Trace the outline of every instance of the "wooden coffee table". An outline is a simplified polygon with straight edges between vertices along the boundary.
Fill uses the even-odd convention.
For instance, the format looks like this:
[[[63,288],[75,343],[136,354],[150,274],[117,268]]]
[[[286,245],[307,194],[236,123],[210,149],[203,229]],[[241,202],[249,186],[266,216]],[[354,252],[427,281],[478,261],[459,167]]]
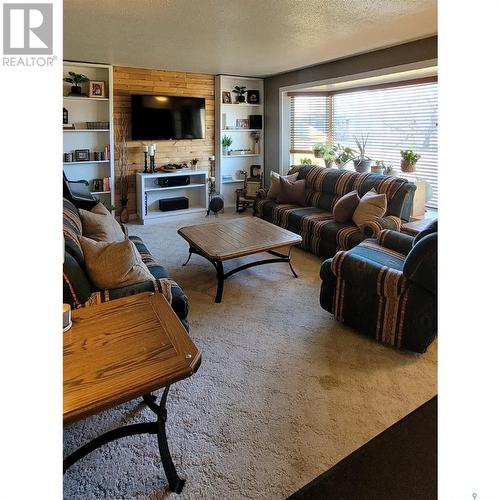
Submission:
[[[185,480],[179,478],[171,457],[166,436],[166,400],[170,385],[193,374],[200,365],[201,355],[163,295],[156,293],[144,293],[73,311],[73,327],[63,334],[63,397],[63,420],[64,424],[76,421],[141,396],[147,406],[157,415],[156,421],[127,425],[108,432],[89,442],[64,459],[64,471],[80,459],[101,446],[122,437],[139,434],[157,434],[161,460],[171,490],[178,493],[182,490]],[[161,388],[165,388],[158,405],[150,393]]]
[[[259,265],[281,262],[288,263],[294,276],[298,277],[291,264],[290,253],[291,247],[302,242],[301,236],[256,217],[245,217],[229,221],[186,226],[181,228],[177,232],[190,244],[188,260],[182,265],[187,265],[193,253],[203,256],[214,265],[217,275],[217,289],[215,302],[220,303],[222,299],[224,282],[227,278],[240,271]],[[259,260],[242,265],[224,273],[223,261],[262,252],[268,252],[277,258]],[[287,256],[272,250],[284,246],[290,246]]]

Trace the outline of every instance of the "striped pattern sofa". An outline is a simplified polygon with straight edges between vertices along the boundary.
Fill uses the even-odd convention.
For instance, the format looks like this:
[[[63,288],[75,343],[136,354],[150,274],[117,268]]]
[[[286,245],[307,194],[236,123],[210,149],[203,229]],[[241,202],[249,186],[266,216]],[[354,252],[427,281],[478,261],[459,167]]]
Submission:
[[[331,257],[340,249],[349,249],[358,244],[369,235],[375,235],[382,229],[400,230],[401,220],[408,221],[414,194],[416,188],[414,184],[402,178],[369,173],[365,174],[344,170],[334,169],[311,165],[291,167],[290,173],[299,172],[298,179],[306,179],[306,207],[293,205],[279,204],[267,198],[267,190],[263,189],[259,190],[254,206],[254,215],[301,235],[303,239],[301,247],[323,258]],[[337,200],[350,191],[357,190],[361,197],[373,188],[379,193],[385,193],[388,200],[388,208],[385,215],[362,230],[353,224],[340,224],[333,221],[332,211]]]
[[[367,239],[351,250],[338,252],[334,257],[326,260],[322,265],[320,274],[322,281],[320,296],[320,303],[322,308],[332,313],[336,320],[344,323],[381,342],[417,352],[424,352],[437,335],[437,247],[438,241],[437,220],[431,222],[427,228],[415,237],[389,230],[382,230],[376,239]]]
[[[73,309],[87,306],[143,292],[159,292],[164,295],[183,324],[188,330],[188,299],[177,283],[171,279],[166,269],[156,262],[140,238],[135,236],[129,237],[140,253],[142,259],[155,279],[120,288],[109,290],[103,290],[95,288],[86,274],[84,255],[78,239],[82,234],[82,226],[77,207],[67,199],[63,199],[63,230],[65,246],[65,256],[63,268],[63,302],[70,304]]]

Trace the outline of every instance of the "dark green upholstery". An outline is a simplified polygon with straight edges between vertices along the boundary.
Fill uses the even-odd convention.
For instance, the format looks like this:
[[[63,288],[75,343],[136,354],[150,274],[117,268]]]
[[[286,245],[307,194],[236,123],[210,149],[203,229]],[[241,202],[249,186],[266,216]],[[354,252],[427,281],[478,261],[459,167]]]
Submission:
[[[321,307],[333,314],[336,319],[381,342],[417,352],[424,352],[437,335],[437,245],[438,241],[437,224],[432,223],[429,229],[422,238],[413,238],[407,235],[389,230],[383,230],[376,239],[367,239],[357,246],[347,251],[340,251],[322,264],[320,275],[322,282],[320,296]]]
[[[306,179],[306,206],[302,207],[295,205],[279,204],[275,201],[267,198],[267,190],[263,189],[259,190],[254,206],[255,215],[298,234],[304,238],[301,247],[324,258],[333,256],[337,250],[353,248],[367,237],[376,235],[383,229],[400,230],[401,220],[408,220],[415,189],[415,185],[402,178],[384,176],[376,174],[361,174],[351,171],[327,168],[311,165],[292,167],[289,173],[299,172],[298,179]],[[333,207],[341,197],[351,191],[356,190],[361,197],[373,188],[379,193],[386,194],[388,202],[387,213],[382,217],[360,229],[352,223],[348,224],[340,224],[333,221]]]
[[[142,259],[155,279],[124,287],[108,290],[104,290],[96,288],[86,274],[84,256],[78,238],[82,233],[82,227],[77,208],[72,203],[65,199],[63,199],[63,228],[65,244],[65,258],[63,268],[63,300],[74,308],[83,307],[127,296],[145,292],[158,292],[163,293],[177,315],[188,330],[188,300],[183,291],[170,276],[164,267],[158,264],[154,259],[141,239],[135,235],[129,238],[134,244],[138,250]]]

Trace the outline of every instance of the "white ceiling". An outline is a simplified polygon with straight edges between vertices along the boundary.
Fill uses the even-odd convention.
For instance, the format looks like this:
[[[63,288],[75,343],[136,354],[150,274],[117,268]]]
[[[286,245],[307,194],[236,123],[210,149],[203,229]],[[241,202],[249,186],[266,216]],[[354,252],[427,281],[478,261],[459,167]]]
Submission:
[[[350,55],[425,37],[437,33],[437,0],[64,0],[64,58],[68,60],[99,62],[120,65],[217,74],[234,74],[256,76],[266,76]]]

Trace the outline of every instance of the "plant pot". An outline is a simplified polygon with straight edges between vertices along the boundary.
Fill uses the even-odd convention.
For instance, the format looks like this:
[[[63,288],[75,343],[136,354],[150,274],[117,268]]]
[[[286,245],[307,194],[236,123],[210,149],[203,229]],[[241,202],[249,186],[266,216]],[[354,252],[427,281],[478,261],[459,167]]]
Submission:
[[[416,168],[416,164],[414,162],[413,164],[404,160],[401,160],[401,171],[407,173],[415,172]]]
[[[333,166],[334,162],[334,160],[332,159],[324,159],[325,167],[327,168],[331,168]]]
[[[364,173],[369,172],[372,161],[368,159],[361,159],[356,160],[353,160],[354,167],[357,173]]]
[[[236,98],[237,103],[245,103],[245,96],[243,95],[237,95]]]
[[[128,199],[122,199],[120,200],[122,208],[120,214],[120,221],[123,223],[128,223],[129,221],[129,216],[127,208]]]
[[[316,158],[320,158],[320,159],[324,157],[324,152],[322,151],[315,151],[314,153],[314,157]]]
[[[374,166],[371,166],[371,173],[383,175],[385,170],[384,167],[376,165],[372,165]]]
[[[222,149],[222,153],[225,157],[228,153],[228,149],[227,147],[223,147]]]
[[[71,86],[71,94],[81,95],[82,87],[80,86]]]

